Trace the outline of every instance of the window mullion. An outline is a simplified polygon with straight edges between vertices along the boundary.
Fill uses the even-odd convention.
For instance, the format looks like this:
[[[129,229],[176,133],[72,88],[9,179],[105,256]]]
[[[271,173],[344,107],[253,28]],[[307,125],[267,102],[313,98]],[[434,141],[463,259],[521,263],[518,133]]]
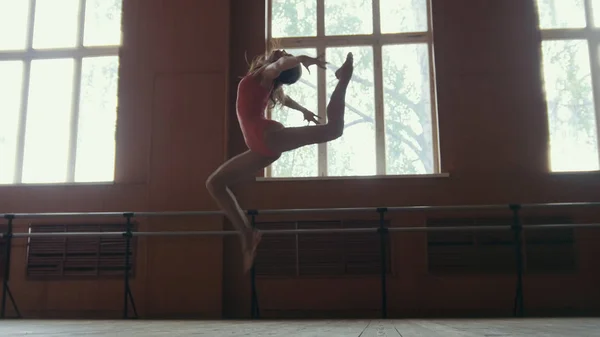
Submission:
[[[325,11],[324,0],[314,0],[312,1],[317,1],[317,37],[324,37],[325,35]]]
[[[378,0],[372,0],[373,22],[373,35],[377,38],[381,36],[381,32],[380,17],[381,19],[380,10],[380,1]]]
[[[318,67],[317,77],[318,99],[318,114],[322,121],[326,121],[327,98],[326,81],[326,71]],[[319,42],[317,44],[317,55],[325,55],[326,47],[326,42],[323,38],[325,35],[325,10],[324,1],[320,0],[312,0],[317,2],[317,37]],[[318,147],[318,176],[328,176],[327,153],[327,143],[321,143],[317,145]]]
[[[378,0],[373,0],[373,33],[376,42],[373,46],[374,68],[374,82],[375,118],[376,174],[379,175],[385,175],[386,169],[385,132],[384,100],[383,87],[382,43],[381,38],[380,11],[380,4]]]
[[[17,135],[17,148],[15,162],[15,170],[14,183],[21,183],[23,179],[23,170],[25,146],[25,139],[28,103],[28,99],[30,83],[31,66],[32,60],[29,58],[24,58],[23,76],[21,96],[21,101],[19,115],[19,121]],[[25,48],[28,51],[32,50],[35,16],[36,0],[29,0],[29,9],[27,21],[27,39]]]
[[[593,28],[594,24],[593,12],[592,7],[591,0],[584,0],[584,8],[586,20],[586,30],[589,31]]]
[[[427,37],[428,55],[429,77],[431,117],[432,141],[433,171],[433,173],[437,173],[441,172],[441,168],[440,157],[441,155],[439,143],[438,107],[436,103],[437,101],[435,79],[435,60],[433,44],[433,34],[432,5],[431,0],[426,2],[427,8],[427,22],[428,32]]]
[[[430,97],[432,138],[433,173],[437,173],[441,172],[440,151],[439,137],[438,114],[438,107],[435,103],[437,100],[436,93],[435,78],[434,55],[433,42],[428,42],[428,58],[430,90]]]
[[[17,142],[16,147],[17,147],[15,163],[14,183],[21,183],[23,179],[24,156],[25,148],[25,138],[28,104],[28,97],[30,84],[31,64],[32,60],[26,59],[23,65],[23,78],[21,94],[21,101],[19,114],[19,121],[17,135]]]
[[[383,88],[383,83],[382,46],[380,43],[376,43],[373,47],[374,65],[374,73],[375,113],[376,161],[376,169],[377,175],[385,175],[386,169],[385,133],[384,99]]]
[[[67,170],[67,182],[74,182],[75,178],[76,158],[77,149],[78,131],[80,106],[82,66],[83,56],[79,56],[74,59],[74,68],[72,96],[69,147],[69,153]],[[86,0],[79,0],[78,35],[77,48],[79,49],[83,48],[84,33],[85,25],[85,20]]]
[[[81,92],[81,71],[83,60],[82,58],[76,58],[74,63],[73,80],[73,95],[71,98],[71,125],[69,143],[69,156],[67,170],[67,182],[75,182],[75,173],[77,150],[77,144],[79,121],[79,112]]]
[[[359,46],[372,46],[374,40],[380,40],[382,44],[406,44],[423,43],[430,40],[430,33],[426,32],[421,32],[417,33],[404,33],[372,35],[358,35],[336,36],[287,37],[278,38],[279,43],[287,48],[303,48],[312,47],[321,43],[326,43],[328,47]]]
[[[38,50],[14,51],[0,52],[0,61],[10,61],[28,59],[34,60],[41,59],[45,60],[54,59],[60,59],[78,57],[113,56],[119,54],[119,47],[115,46],[101,46],[97,47],[93,47],[87,48],[83,47],[77,48],[62,48]]]
[[[542,40],[565,40],[580,39],[589,38],[595,35],[594,31],[586,28],[581,29],[548,29],[540,30],[540,33]]]
[[[600,66],[599,62],[598,41],[597,39],[587,38],[590,61],[590,65],[593,95],[593,101],[595,112],[596,132],[597,144],[599,150],[600,148],[600,115],[598,107],[600,102]],[[584,0],[586,16],[586,23],[587,21],[586,29],[589,33],[594,25],[594,20],[592,10],[591,0]],[[597,151],[598,155],[600,156],[600,151]],[[588,35],[592,37],[592,34]]]
[[[268,46],[270,42],[270,40],[272,36],[272,4],[273,0],[266,0],[265,16],[267,19],[265,26],[265,37],[266,45]]]
[[[317,76],[318,100],[318,115],[321,121],[327,122],[327,95],[326,70],[318,68]],[[318,143],[318,176],[328,176],[328,168],[327,161],[328,163],[327,148],[327,143]],[[325,55],[326,47],[324,43],[317,45],[317,55]]]

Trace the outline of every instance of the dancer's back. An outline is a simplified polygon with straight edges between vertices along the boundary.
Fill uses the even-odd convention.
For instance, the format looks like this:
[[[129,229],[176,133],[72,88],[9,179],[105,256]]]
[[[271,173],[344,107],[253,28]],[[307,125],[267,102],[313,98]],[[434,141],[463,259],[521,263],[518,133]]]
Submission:
[[[238,86],[236,109],[239,123],[245,142],[249,149],[268,157],[275,157],[279,155],[270,150],[264,142],[264,135],[266,130],[273,127],[281,128],[284,126],[279,123],[266,118],[265,114],[272,91],[261,85],[261,77],[250,74],[243,78]]]
[[[241,124],[247,121],[255,119],[261,119],[265,118],[265,113],[270,97],[271,91],[260,84],[261,77],[250,74],[244,77],[243,77],[238,86],[236,107],[238,119],[239,119]]]

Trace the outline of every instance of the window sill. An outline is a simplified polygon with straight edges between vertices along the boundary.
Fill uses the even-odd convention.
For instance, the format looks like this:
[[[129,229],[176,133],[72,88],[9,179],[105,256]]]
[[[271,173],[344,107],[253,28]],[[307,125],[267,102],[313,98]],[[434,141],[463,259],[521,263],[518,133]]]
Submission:
[[[550,174],[556,176],[593,176],[598,175],[600,174],[600,170],[579,171],[574,170],[572,171],[551,171]]]
[[[255,181],[259,182],[287,181],[318,181],[341,180],[367,180],[390,179],[417,179],[440,178],[446,178],[450,176],[449,173],[440,173],[436,174],[408,175],[383,175],[361,176],[328,176],[306,177],[283,177],[279,178],[275,177],[257,177]]]
[[[46,183],[0,183],[0,188],[5,187],[74,187],[97,186],[112,186],[116,184],[115,182],[109,182],[68,182]]]

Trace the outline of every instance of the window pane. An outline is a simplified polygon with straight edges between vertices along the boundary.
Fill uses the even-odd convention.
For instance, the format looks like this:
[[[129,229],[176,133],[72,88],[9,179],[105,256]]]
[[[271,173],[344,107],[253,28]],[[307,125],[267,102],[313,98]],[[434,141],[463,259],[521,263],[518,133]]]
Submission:
[[[570,0],[566,1],[562,0],[536,0],[538,11],[540,28],[547,29],[582,28],[586,26],[586,22],[584,4],[584,0]]]
[[[36,60],[32,62],[26,126],[23,178],[24,183],[41,183],[66,182],[69,152],[71,106],[72,102],[73,59],[57,59],[55,60]]]
[[[121,41],[121,20],[122,0],[87,0],[86,3],[84,37],[84,46],[113,45],[120,45]]]
[[[373,29],[372,0],[325,0],[325,35],[343,35],[366,34],[373,34]]]
[[[29,1],[19,0],[0,0],[0,32],[11,32],[0,34],[0,50],[20,50],[25,49],[27,37],[27,26],[29,6]]]
[[[383,60],[383,66],[386,160],[386,174],[426,174],[435,172],[433,156],[431,105],[431,96],[428,48],[427,44],[415,44],[411,45],[398,45],[384,46],[382,50]]]
[[[427,0],[380,0],[381,32],[384,33],[394,33],[417,32],[426,31],[428,30],[427,19],[428,15],[427,10]]]
[[[303,177],[318,176],[318,147],[316,144],[307,146],[291,151],[285,152],[272,166],[271,177]],[[317,70],[313,65],[310,75],[305,68],[300,81],[290,86],[284,86],[285,93],[301,105],[318,115],[318,107]],[[303,126],[307,125],[302,113],[279,105],[272,113],[272,118],[280,122],[287,127]],[[316,49],[286,49],[286,51],[294,55],[303,55],[316,56]]]
[[[33,40],[33,48],[38,49],[76,47],[78,28],[79,0],[36,0],[35,15],[35,22]]]
[[[354,56],[355,67],[353,77],[347,90],[346,95],[345,129],[342,137],[327,144],[328,176],[376,175],[376,155],[374,87],[373,52],[372,47],[340,47],[340,48],[327,48],[327,60],[330,64],[330,68],[327,72],[327,96],[329,100],[337,82],[334,73],[344,61],[348,52],[352,52]]]
[[[551,171],[576,171],[597,170],[599,166],[595,110],[592,89],[590,65],[587,42],[582,40],[565,40],[561,41],[546,41],[542,42],[544,85],[548,107],[550,142]]]
[[[82,65],[81,98],[78,125],[75,177],[75,182],[89,182],[112,181],[114,177],[115,145],[115,129],[117,114],[118,60],[117,56],[106,57],[84,58]]]
[[[271,28],[272,32],[272,37],[291,37],[316,36],[317,32],[317,10],[316,8],[317,0],[272,0],[272,24]]]
[[[19,115],[21,103],[21,97],[23,70],[23,63],[20,61],[12,61],[10,62],[0,62],[0,124],[2,127],[0,129],[0,184],[5,183],[12,183],[14,177],[17,146],[19,119]]]
[[[596,27],[600,27],[600,0],[591,0],[592,11],[592,15],[595,28]]]

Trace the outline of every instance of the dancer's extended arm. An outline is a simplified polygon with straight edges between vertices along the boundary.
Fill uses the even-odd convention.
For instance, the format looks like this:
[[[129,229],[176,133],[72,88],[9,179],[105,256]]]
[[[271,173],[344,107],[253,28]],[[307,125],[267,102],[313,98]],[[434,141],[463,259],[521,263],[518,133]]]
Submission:
[[[326,62],[320,58],[322,57],[315,58],[304,55],[298,56],[284,56],[280,58],[275,62],[268,65],[264,68],[263,75],[264,76],[271,80],[277,78],[282,72],[296,67],[301,64],[308,70],[310,65],[316,65],[326,70],[325,66]]]
[[[297,102],[287,95],[285,97],[284,106],[288,107],[288,108],[296,110],[302,112],[304,116],[305,121],[306,119],[310,124],[310,122],[314,122],[315,124],[319,124],[318,120],[316,119],[321,118]]]

